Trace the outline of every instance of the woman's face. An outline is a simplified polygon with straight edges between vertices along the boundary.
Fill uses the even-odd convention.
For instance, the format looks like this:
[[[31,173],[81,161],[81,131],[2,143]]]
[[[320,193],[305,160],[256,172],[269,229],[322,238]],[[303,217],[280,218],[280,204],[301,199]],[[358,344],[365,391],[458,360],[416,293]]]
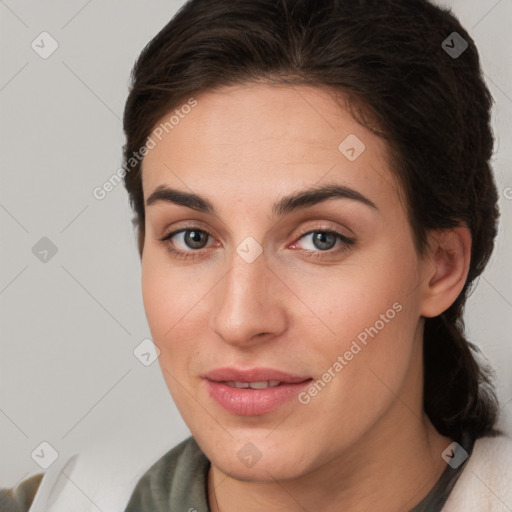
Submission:
[[[177,407],[195,439],[215,466],[235,478],[264,480],[294,478],[351,453],[360,443],[379,442],[377,433],[393,429],[397,431],[421,415],[421,344],[422,284],[432,269],[416,255],[408,219],[398,195],[396,179],[388,166],[385,142],[360,125],[323,88],[253,85],[226,88],[197,96],[192,108],[178,108],[172,129],[160,130],[143,162],[143,195],[147,201],[159,186],[202,196],[212,209],[195,200],[188,208],[163,192],[146,206],[145,240],[142,261],[142,283],[144,304],[153,339],[159,349],[161,370]],[[234,389],[231,385],[214,383],[204,375],[227,366],[241,371],[265,368],[284,372],[305,382],[268,389]],[[282,199],[326,186],[339,187],[340,195],[318,195],[300,202]],[[238,376],[210,375],[215,380],[272,381],[272,372]],[[179,232],[165,241],[160,240],[173,232]]]

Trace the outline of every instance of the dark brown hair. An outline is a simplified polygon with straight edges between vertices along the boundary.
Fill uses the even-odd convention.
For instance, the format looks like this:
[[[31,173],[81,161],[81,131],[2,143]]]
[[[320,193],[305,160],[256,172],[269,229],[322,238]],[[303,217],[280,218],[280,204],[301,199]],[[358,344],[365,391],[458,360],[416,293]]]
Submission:
[[[423,255],[427,248],[426,235],[429,230],[450,228],[466,223],[472,234],[471,261],[467,281],[459,297],[442,315],[425,319],[424,340],[424,409],[440,434],[459,440],[466,429],[475,437],[491,435],[498,415],[498,405],[489,366],[477,362],[478,349],[464,337],[463,309],[472,284],[484,269],[493,250],[498,218],[497,193],[490,163],[493,147],[493,138],[490,123],[492,97],[483,80],[478,53],[473,40],[450,11],[421,0],[191,0],[184,5],[173,18],[144,49],[133,68],[131,86],[124,113],[126,143],[124,147],[125,181],[138,229],[139,253],[143,252],[145,215],[140,162],[128,164],[133,155],[143,147],[155,126],[165,115],[192,96],[222,86],[260,82],[271,84],[306,84],[338,90],[347,98],[358,121],[386,140],[390,153],[391,169],[395,172],[404,193],[418,253]],[[462,48],[460,39],[453,39],[453,31],[469,45],[460,55],[450,54],[445,46]]]

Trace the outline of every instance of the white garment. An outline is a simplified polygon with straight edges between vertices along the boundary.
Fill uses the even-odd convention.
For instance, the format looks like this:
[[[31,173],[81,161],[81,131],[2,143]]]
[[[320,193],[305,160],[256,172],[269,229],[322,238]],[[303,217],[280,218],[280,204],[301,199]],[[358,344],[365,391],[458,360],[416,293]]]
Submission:
[[[442,512],[512,512],[512,438],[501,436],[496,438],[487,437],[478,439],[475,443],[473,451],[455,486],[452,490]]]
[[[136,444],[132,438],[120,431],[117,436],[113,438],[106,434],[104,438],[98,439],[85,450],[72,456],[61,455],[45,472],[31,506],[28,512],[123,512],[138,481],[155,460],[172,448],[175,443],[157,438]]]

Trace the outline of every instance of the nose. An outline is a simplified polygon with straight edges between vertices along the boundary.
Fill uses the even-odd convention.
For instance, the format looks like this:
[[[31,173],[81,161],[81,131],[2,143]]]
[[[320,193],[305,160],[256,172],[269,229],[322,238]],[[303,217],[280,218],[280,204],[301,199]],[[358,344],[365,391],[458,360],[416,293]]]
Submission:
[[[235,253],[231,262],[231,269],[216,287],[211,298],[213,302],[213,311],[210,317],[210,328],[227,343],[236,346],[247,346],[269,340],[283,333],[287,329],[286,298],[286,287],[279,278],[274,270],[270,268],[263,253],[255,260],[249,263]]]

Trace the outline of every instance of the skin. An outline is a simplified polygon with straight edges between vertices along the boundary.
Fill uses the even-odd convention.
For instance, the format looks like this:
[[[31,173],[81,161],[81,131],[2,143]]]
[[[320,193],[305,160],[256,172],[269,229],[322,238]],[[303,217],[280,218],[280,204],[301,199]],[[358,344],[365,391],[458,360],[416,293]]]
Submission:
[[[429,232],[430,251],[421,259],[415,250],[411,228],[399,194],[400,187],[389,167],[386,143],[356,122],[327,89],[304,86],[273,86],[254,84],[206,92],[196,97],[198,105],[148,153],[143,162],[143,187],[145,199],[161,184],[206,196],[219,212],[219,218],[162,200],[146,207],[145,235],[142,259],[142,288],[145,309],[154,342],[161,351],[159,361],[167,386],[186,424],[211,463],[208,479],[211,512],[247,511],[408,511],[427,494],[446,467],[440,453],[453,441],[438,434],[423,411],[422,365],[423,317],[436,316],[448,308],[462,290],[468,271],[471,240],[468,228]],[[271,413],[249,417],[229,413],[210,397],[200,374],[221,366],[253,367],[268,366],[319,380],[364,329],[372,326],[397,301],[403,308],[307,405],[293,399]],[[377,210],[351,199],[332,199],[278,218],[272,215],[272,204],[286,194],[328,182],[352,187],[375,203]],[[323,231],[328,227],[356,241],[347,250],[334,253],[343,243],[340,239],[327,250],[299,231]],[[186,244],[183,232],[166,243],[158,240],[174,230],[197,227],[210,235],[199,250]],[[367,147],[355,161],[349,161],[337,147],[350,134],[355,134]],[[249,235],[265,250],[253,263],[247,263],[235,249]],[[247,442],[252,442],[263,456],[253,467],[245,467],[236,454]],[[168,251],[169,246],[197,255],[195,259],[178,259]]]

